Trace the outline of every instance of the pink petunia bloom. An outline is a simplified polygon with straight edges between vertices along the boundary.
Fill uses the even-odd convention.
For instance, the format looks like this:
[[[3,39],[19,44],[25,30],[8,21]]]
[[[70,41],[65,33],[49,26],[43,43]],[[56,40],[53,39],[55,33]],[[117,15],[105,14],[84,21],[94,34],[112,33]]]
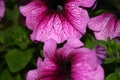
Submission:
[[[112,39],[116,37],[120,37],[120,19],[117,18],[114,14],[110,12],[105,12],[107,13],[104,13],[96,17],[92,18],[91,19],[89,23],[88,24],[89,28],[94,31],[95,37],[99,40],[107,40],[108,38]]]
[[[44,51],[45,59],[43,60],[40,58],[38,58],[37,67],[37,69],[29,71],[27,75],[27,80],[104,80],[104,73],[103,69],[97,61],[97,59],[96,54],[94,50],[90,50],[86,48],[83,48],[83,43],[82,43],[77,39],[69,39],[67,43],[62,48],[56,49],[56,42],[54,40],[50,40],[46,41],[44,47]]]
[[[4,0],[0,0],[0,21],[4,15],[5,9],[5,7]]]
[[[30,37],[34,41],[40,41],[44,42],[49,39],[53,39],[59,43],[60,43],[70,38],[70,37],[81,38],[83,34],[85,34],[88,21],[89,21],[89,17],[86,9],[84,8],[89,7],[90,7],[94,4],[95,0],[35,0],[25,6],[20,6],[20,12],[26,17],[26,21],[27,27],[33,31],[33,32]]]

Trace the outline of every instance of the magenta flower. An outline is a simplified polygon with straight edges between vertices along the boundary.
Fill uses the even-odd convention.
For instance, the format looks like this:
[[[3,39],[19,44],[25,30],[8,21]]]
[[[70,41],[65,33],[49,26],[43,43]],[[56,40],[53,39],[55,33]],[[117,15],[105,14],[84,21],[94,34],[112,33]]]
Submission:
[[[38,60],[37,65],[37,69],[29,71],[27,75],[27,80],[104,80],[104,72],[102,67],[101,67],[97,61],[97,59],[95,51],[93,49],[92,51],[86,48],[81,47],[84,45],[78,40],[74,39],[70,39],[64,46],[63,48],[56,49],[56,42],[53,40],[49,40],[45,42],[44,49],[44,53],[45,57],[44,62],[40,57]]]
[[[102,64],[103,63],[105,58],[106,58],[107,54],[107,52],[105,48],[103,46],[99,45],[95,48],[97,55],[99,65],[100,64]]]
[[[95,0],[34,0],[34,1],[25,6],[21,6],[20,8],[20,12],[26,17],[26,23],[29,29],[30,29],[34,32],[31,35],[31,39],[34,41],[40,41],[44,42],[49,39],[53,39],[59,43],[60,43],[70,38],[70,37],[81,38],[84,33],[85,35],[86,29],[86,27],[89,20],[89,17],[87,12],[85,8],[87,7],[91,7],[94,4]]]
[[[5,7],[4,0],[0,0],[0,21],[4,15],[5,9]]]
[[[105,13],[104,13],[96,17],[92,18],[88,24],[89,28],[94,31],[95,37],[99,40],[107,40],[107,38],[108,38],[112,39],[116,37],[120,37],[120,19],[117,18],[113,13],[107,12]]]

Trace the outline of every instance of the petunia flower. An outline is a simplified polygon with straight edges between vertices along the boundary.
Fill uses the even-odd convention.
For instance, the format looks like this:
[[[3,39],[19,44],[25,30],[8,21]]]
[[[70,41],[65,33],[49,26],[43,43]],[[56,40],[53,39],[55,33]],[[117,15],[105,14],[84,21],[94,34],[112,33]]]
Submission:
[[[0,0],[0,21],[4,15],[5,9],[5,7],[4,0]]]
[[[27,80],[104,80],[104,73],[103,69],[97,61],[97,59],[96,54],[94,50],[90,50],[86,48],[82,47],[84,45],[77,39],[69,39],[67,43],[62,48],[56,49],[56,44],[57,44],[54,40],[50,40],[46,41],[44,47],[44,51],[45,59],[43,60],[40,58],[38,58],[37,67],[37,69],[29,71],[27,75]]]
[[[120,37],[120,20],[116,15],[111,12],[106,12],[104,13],[99,15],[95,17],[91,18],[90,22],[88,24],[89,28],[94,31],[95,37],[99,40],[107,40],[108,38],[112,39],[116,37]]]
[[[103,63],[105,58],[106,58],[107,54],[107,53],[106,49],[101,45],[99,45],[95,48],[98,60],[98,63],[101,64]]]
[[[89,17],[86,9],[84,8],[90,7],[94,4],[95,0],[35,0],[25,6],[20,6],[20,11],[26,18],[26,23],[28,28],[34,32],[30,36],[33,41],[40,41],[45,42],[46,40],[53,39],[59,43],[60,43],[72,37],[79,38],[81,38],[83,34],[85,34],[88,21],[89,21]]]

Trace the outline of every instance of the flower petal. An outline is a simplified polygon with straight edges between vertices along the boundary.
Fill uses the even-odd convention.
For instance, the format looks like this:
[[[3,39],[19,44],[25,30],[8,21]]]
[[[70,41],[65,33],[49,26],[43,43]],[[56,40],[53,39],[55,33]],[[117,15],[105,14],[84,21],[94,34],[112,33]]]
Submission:
[[[57,50],[57,55],[62,56],[62,58],[64,58],[66,60],[70,60],[72,63],[74,68],[75,67],[76,67],[78,63],[82,63],[87,62],[88,65],[90,65],[92,70],[94,70],[96,67],[98,63],[97,58],[97,56],[95,50],[90,50],[86,48],[78,48],[68,47],[64,46],[64,47]]]
[[[91,70],[90,65],[89,65],[86,63],[80,63],[75,66],[77,67],[72,68],[71,74],[72,73],[71,75],[73,79],[74,80],[93,80],[89,77],[91,77],[90,74],[93,70]],[[92,75],[92,77],[93,77],[93,76]]]
[[[82,33],[80,34],[85,34],[88,21],[89,21],[89,16],[87,12],[87,11],[82,8],[78,7],[77,5],[72,2],[71,2],[67,4],[66,4],[65,8],[67,12],[66,13],[67,16],[69,21],[70,21],[71,25],[75,28],[74,29],[78,30],[78,32]]]
[[[77,3],[78,4],[80,5],[78,6],[87,7],[92,7],[96,0],[75,0],[73,1]]]
[[[35,40],[44,42],[49,39],[54,39],[54,40],[58,42],[56,43],[60,43],[66,40],[71,37],[81,38],[80,37],[82,36],[70,23],[66,18],[67,17],[62,16],[62,14],[58,15],[59,14],[47,15],[46,13],[46,18],[45,16],[41,23],[33,32],[33,34],[31,34],[31,38],[34,42]]]
[[[73,79],[74,80],[104,80],[104,72],[103,68],[99,65],[97,65],[96,69],[92,70],[94,69],[91,69],[89,65],[85,63],[83,65],[82,63],[78,65],[78,67],[72,69],[72,75],[71,75]]]
[[[45,62],[43,62],[39,65],[39,69],[38,72],[39,70],[38,74],[39,74],[38,80],[51,80],[56,78],[57,77],[58,77],[56,73],[58,72],[56,71],[60,69],[56,69],[58,68],[56,64],[49,58],[45,58],[44,61]]]
[[[104,80],[104,72],[103,68],[99,65],[98,65],[95,71],[92,72],[90,76],[92,79],[93,80]],[[93,78],[93,76],[94,76],[94,77]]]
[[[5,8],[4,0],[0,0],[0,21],[3,16],[4,16]]]
[[[75,38],[72,38],[68,39],[67,43],[63,46],[66,46],[71,47],[78,48],[84,45],[79,39]]]
[[[101,64],[102,64],[107,55],[105,48],[101,45],[99,45],[95,48],[98,60],[98,63]]]
[[[41,64],[43,63],[42,59],[39,57],[37,61],[37,67],[38,69],[41,68]]]
[[[72,54],[67,55],[69,56],[74,56],[72,59],[73,63],[73,67],[76,67],[77,65],[77,64],[86,62],[89,66],[90,64],[90,66],[93,71],[96,67],[98,63],[97,58],[97,54],[96,56],[95,50],[90,50],[86,48],[82,48],[78,49],[75,49],[72,53]],[[74,54],[75,55],[73,55],[73,54]]]
[[[75,38],[71,38],[69,39],[68,39],[67,43],[61,48],[57,49],[56,53],[58,53],[56,54],[60,56],[65,59],[72,57],[71,58],[71,60],[74,55],[74,52],[75,51],[84,45],[79,39]],[[72,54],[73,54],[73,55],[69,55]],[[76,54],[75,53],[75,55],[76,55]]]
[[[42,18],[43,16],[43,15],[47,9],[47,8],[44,3],[37,1],[33,1],[35,2],[32,2],[25,6],[20,6],[20,8],[19,8],[21,13],[25,16],[26,16],[26,20],[27,18],[26,22],[27,25],[29,29],[34,30],[34,28],[39,24],[35,22],[37,21],[36,20],[38,19],[38,16]],[[27,16],[28,16],[29,17],[27,17]]]
[[[118,20],[116,24],[116,37],[120,37],[120,20]]]
[[[44,49],[43,47],[44,55],[45,57],[49,57],[55,54],[55,53],[57,46],[56,41],[55,41],[52,39],[49,40],[44,43]]]
[[[27,73],[27,77],[26,80],[37,80],[38,76],[38,70],[36,69],[37,70],[32,70]]]
[[[89,25],[89,28],[93,30],[96,38],[99,40],[107,40],[107,38],[113,39],[114,38],[118,36],[120,32],[120,29],[118,25],[120,21],[120,20],[117,19],[114,14],[110,13],[106,12],[108,13],[104,13],[98,16],[91,19],[88,25]]]
[[[100,31],[102,28],[102,26],[106,25],[109,20],[107,16],[106,18],[104,17],[108,15],[107,14],[103,14],[101,15],[90,19],[90,20],[88,24],[88,27],[92,30],[96,31]],[[105,21],[106,22],[103,21],[104,19]],[[103,24],[102,25],[102,23],[103,23]]]

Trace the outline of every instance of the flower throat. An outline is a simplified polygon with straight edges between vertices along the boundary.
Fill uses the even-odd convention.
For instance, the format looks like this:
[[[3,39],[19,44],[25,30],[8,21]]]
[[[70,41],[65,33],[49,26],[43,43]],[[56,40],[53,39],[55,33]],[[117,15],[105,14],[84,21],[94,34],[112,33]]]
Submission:
[[[55,11],[62,11],[64,8],[65,0],[47,0],[47,4],[46,4],[50,10]]]
[[[70,62],[68,61],[63,61],[61,67],[63,71],[62,75],[63,74],[65,78],[65,80],[71,80],[71,75],[70,77],[71,73],[71,66],[72,66]]]

